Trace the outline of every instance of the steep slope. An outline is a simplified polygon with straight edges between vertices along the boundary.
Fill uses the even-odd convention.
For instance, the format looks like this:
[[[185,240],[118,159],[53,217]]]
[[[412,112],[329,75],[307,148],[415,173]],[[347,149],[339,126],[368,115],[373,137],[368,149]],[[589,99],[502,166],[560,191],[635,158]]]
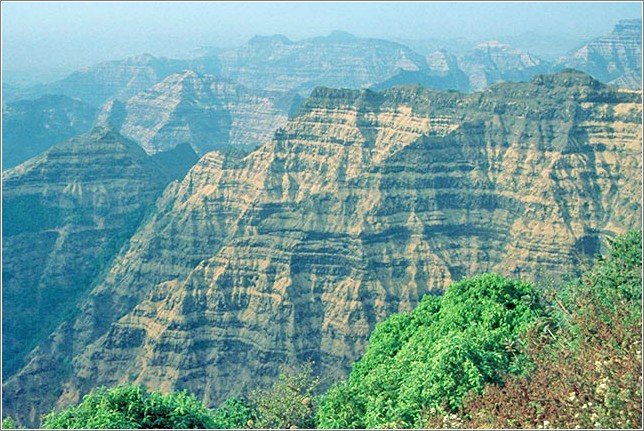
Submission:
[[[390,78],[369,88],[378,91],[401,85],[420,85],[427,88],[434,89],[438,89],[455,90],[463,92],[469,91],[469,78],[458,66],[456,57],[444,50],[440,50],[432,53],[427,58],[429,70],[413,71],[408,71],[402,70],[397,74]]]
[[[3,269],[2,278],[3,300],[3,373],[5,378],[22,366],[25,354],[48,336],[54,328],[74,315],[75,302],[87,292],[96,277],[109,263],[120,247],[136,228],[144,213],[168,181],[161,168],[133,142],[124,139],[108,129],[97,128],[90,133],[56,145],[41,155],[3,174]]]
[[[163,389],[188,388],[212,405],[224,397],[274,380],[280,362],[310,360],[330,379],[346,375],[348,365],[362,353],[374,324],[393,312],[410,310],[424,293],[439,291],[450,282],[490,270],[534,279],[540,273],[568,272],[598,252],[601,238],[619,233],[641,223],[641,93],[607,88],[586,75],[569,70],[553,76],[537,76],[531,83],[495,85],[485,92],[468,95],[430,91],[419,87],[396,88],[380,93],[368,91],[317,89],[273,140],[239,161],[214,153],[206,154],[181,182],[170,185],[156,204],[156,211],[145,221],[81,308],[78,319],[63,324],[31,354],[29,363],[4,386],[5,409],[10,413],[34,424],[39,412],[74,401],[94,385],[132,381]]]
[[[108,101],[99,117],[99,122],[109,122],[125,136],[138,142],[150,154],[174,148],[178,143],[188,143],[200,155],[212,150],[225,148],[229,145],[252,149],[269,139],[277,128],[285,124],[291,105],[297,101],[297,94],[270,93],[263,91],[251,91],[229,81],[217,79],[210,75],[202,75],[189,70],[178,74],[172,74],[149,90],[136,95],[123,104]]]
[[[196,164],[199,159],[199,157],[188,143],[181,143],[172,149],[154,154],[152,158],[161,168],[165,176],[174,180],[182,180],[190,169]]]
[[[169,75],[188,69],[198,70],[202,72],[215,73],[219,70],[216,58],[205,58],[194,60],[179,60],[164,58],[158,58],[148,54],[144,54],[120,60],[103,62],[96,65],[79,70],[62,79],[52,83],[34,86],[15,95],[21,98],[34,98],[47,94],[59,94],[78,99],[93,106],[98,107],[110,99],[116,98],[123,101],[142,91],[146,90]]]
[[[254,89],[278,91],[296,90],[306,96],[314,87],[322,85],[326,86],[356,88],[367,87],[387,79],[402,70],[415,71],[428,69],[424,58],[403,45],[384,40],[359,38],[344,32],[333,32],[329,36],[307,39],[295,42],[281,35],[252,38],[246,46],[219,55],[221,70],[224,75],[249,88]]]
[[[29,159],[42,153],[54,144],[90,130],[96,115],[96,110],[83,102],[63,96],[44,96],[36,100],[23,100],[9,103],[3,108],[2,117],[3,121],[2,134],[2,164],[3,170],[9,169]]]
[[[496,41],[490,41],[479,44],[467,53],[459,57],[458,62],[459,66],[469,77],[470,88],[475,91],[479,91],[496,82],[513,82],[526,81],[538,74],[548,71],[548,64],[529,53],[521,51]]]
[[[642,84],[642,20],[621,20],[610,34],[596,39],[579,48],[560,60],[556,67],[570,67],[587,72],[600,81],[630,88],[641,88]]]

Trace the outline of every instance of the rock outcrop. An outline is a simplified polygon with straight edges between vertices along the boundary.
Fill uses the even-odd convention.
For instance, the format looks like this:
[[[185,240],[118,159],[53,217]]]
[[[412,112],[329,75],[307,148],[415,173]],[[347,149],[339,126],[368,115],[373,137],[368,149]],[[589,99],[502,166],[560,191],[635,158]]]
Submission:
[[[105,105],[99,117],[99,123],[111,125],[119,130],[121,134],[139,143],[149,155],[169,150],[181,143],[188,143],[200,156],[211,150],[221,150],[229,146],[252,149],[269,140],[275,130],[286,123],[289,112],[299,99],[296,93],[274,93],[263,91],[251,91],[237,84],[208,75],[201,75],[191,70],[169,76],[149,90],[139,93],[125,102],[111,101]]]
[[[402,85],[420,85],[427,88],[434,89],[456,90],[463,92],[469,91],[469,78],[458,66],[456,57],[443,50],[432,53],[428,58],[429,70],[415,71],[401,71],[396,75],[382,82],[371,87],[372,90],[382,90]]]
[[[613,84],[618,86],[638,89],[642,87],[642,19],[636,20],[622,20],[615,27],[612,33],[589,42],[560,60],[556,66],[557,68],[570,67],[587,72],[600,81]]]
[[[642,112],[641,93],[607,87],[583,73],[566,71],[552,76],[538,76],[528,83],[494,85],[486,92],[469,95],[413,87],[395,88],[382,92],[317,88],[272,140],[240,160],[214,152],[206,154],[182,180],[167,187],[151,213],[83,303],[77,317],[62,324],[30,356],[29,363],[6,382],[3,393],[6,412],[30,424],[38,421],[38,413],[73,402],[95,385],[137,382],[159,389],[187,388],[210,404],[275,379],[280,362],[315,361],[315,368],[330,380],[345,375],[350,364],[364,351],[367,338],[376,323],[393,312],[410,310],[425,293],[438,292],[450,282],[489,270],[530,279],[570,271],[596,254],[602,239],[641,224]]]
[[[269,36],[255,36],[245,46],[219,55],[223,75],[251,89],[258,90],[283,91],[295,90],[306,96],[315,87],[320,85],[343,88],[355,88],[368,87],[392,77],[401,70],[412,71],[427,70],[425,58],[403,45],[385,40],[359,38],[344,32],[333,32],[329,36],[312,38],[295,42],[281,35]]]
[[[3,107],[2,118],[3,123],[2,132],[2,169],[6,170],[42,153],[54,144],[86,132],[91,129],[96,113],[96,109],[80,101],[63,96],[43,96],[35,100],[23,100],[9,103]]]
[[[5,379],[23,365],[24,356],[47,337],[62,321],[73,319],[77,300],[87,293],[101,271],[107,267],[124,242],[131,236],[146,211],[169,181],[163,169],[136,144],[105,128],[96,128],[90,133],[55,145],[43,154],[3,173],[3,236],[2,273],[3,307],[11,312],[3,313],[3,375]]]
[[[478,91],[482,90],[494,83],[501,82],[515,82],[526,81],[538,74],[547,72],[550,65],[537,57],[497,41],[488,41],[478,45],[469,52],[459,57],[458,61],[459,67],[469,76],[469,86],[471,90]]]
[[[218,73],[218,63],[216,58],[211,57],[194,60],[184,60],[160,58],[147,54],[143,54],[121,60],[107,61],[77,71],[60,80],[51,83],[38,85],[18,93],[13,97],[26,98],[32,98],[47,94],[57,94],[75,98],[95,107],[99,107],[111,99],[116,99],[124,101],[138,93],[148,89],[169,75],[191,69],[204,73]]]

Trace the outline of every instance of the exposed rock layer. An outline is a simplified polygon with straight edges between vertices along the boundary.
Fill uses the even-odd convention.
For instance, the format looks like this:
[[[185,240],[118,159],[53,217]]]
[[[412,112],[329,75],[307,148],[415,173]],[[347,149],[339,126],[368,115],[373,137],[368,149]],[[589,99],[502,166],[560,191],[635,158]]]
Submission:
[[[4,309],[12,311],[3,314],[3,372],[5,377],[19,369],[26,353],[46,338],[57,325],[73,316],[76,301],[86,293],[102,269],[109,265],[122,244],[131,236],[147,209],[169,181],[162,167],[143,152],[139,146],[104,128],[96,128],[89,134],[55,145],[42,155],[3,173],[3,261],[2,284]]]
[[[642,20],[622,20],[615,27],[612,33],[594,40],[581,47],[559,61],[557,67],[563,66],[578,69],[590,74],[600,81],[624,87],[641,88],[642,84]]]
[[[223,53],[219,56],[222,74],[251,89],[278,91],[295,90],[306,96],[314,87],[322,85],[336,87],[360,88],[369,86],[385,80],[402,70],[415,71],[427,69],[426,61],[422,56],[403,45],[385,40],[359,38],[344,32],[333,32],[329,36],[293,41],[281,35],[252,38],[244,47]]]
[[[213,150],[230,146],[252,149],[269,140],[276,129],[284,125],[292,106],[297,103],[299,96],[293,93],[274,93],[263,91],[250,91],[239,85],[226,80],[217,79],[210,75],[202,75],[189,70],[178,74],[172,74],[149,90],[136,95],[123,104],[112,101],[108,102],[99,116],[99,122],[108,122],[120,130],[121,134],[138,142],[150,154],[171,149],[181,143],[187,143],[200,155]]]
[[[35,423],[38,413],[72,402],[96,385],[136,382],[163,389],[189,388],[210,404],[276,378],[279,362],[312,360],[329,381],[346,373],[348,365],[364,351],[366,340],[375,323],[392,312],[410,310],[424,293],[435,292],[464,276],[493,271],[527,278],[574,270],[598,251],[601,238],[618,234],[641,223],[641,93],[608,88],[579,72],[567,71],[551,76],[538,76],[529,83],[496,85],[486,92],[469,95],[436,92],[417,87],[393,89],[383,92],[317,89],[273,140],[240,160],[209,152],[181,181],[170,185],[156,203],[155,209],[89,296],[75,320],[64,323],[32,353],[30,363],[8,381],[4,389],[5,409],[22,420]]]

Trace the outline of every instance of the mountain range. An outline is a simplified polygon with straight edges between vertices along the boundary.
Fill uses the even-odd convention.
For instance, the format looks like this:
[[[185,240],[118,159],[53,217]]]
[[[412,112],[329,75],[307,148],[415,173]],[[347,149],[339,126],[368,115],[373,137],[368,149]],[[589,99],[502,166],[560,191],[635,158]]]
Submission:
[[[3,227],[3,284],[12,310],[39,309],[38,330],[30,353],[18,340],[36,325],[30,315],[11,314],[12,333],[2,350],[14,352],[12,367],[4,369],[3,408],[23,423],[37,425],[40,413],[75,402],[94,386],[134,381],[158,389],[189,389],[210,405],[276,379],[280,364],[313,361],[315,370],[333,380],[347,375],[349,364],[359,357],[375,324],[391,313],[411,310],[425,293],[439,294],[450,282],[488,271],[531,279],[570,272],[591,260],[600,249],[602,240],[641,225],[642,107],[640,91],[608,86],[583,73],[567,69],[555,74],[536,76],[526,83],[502,83],[471,95],[407,85],[384,90],[315,88],[267,142],[248,154],[208,152],[183,175],[165,176],[162,161],[172,164],[178,157],[149,156],[138,144],[119,135],[116,120],[125,118],[123,107],[88,134],[56,146],[44,154],[4,173],[3,206],[10,224]],[[197,73],[172,77],[171,82],[187,77],[192,89]],[[83,243],[83,253],[69,253],[67,245]],[[10,221],[27,218],[34,223],[12,225]]]
[[[234,146],[244,150],[250,150],[267,141],[275,130],[282,126],[301,100],[317,86],[382,90],[399,85],[419,84],[429,88],[466,92],[480,91],[497,82],[525,81],[536,75],[571,67],[588,73],[602,82],[630,88],[641,88],[641,20],[623,20],[616,25],[612,33],[594,40],[555,61],[548,61],[498,41],[486,41],[466,49],[467,44],[461,40],[443,40],[414,45],[425,54],[420,54],[400,43],[378,39],[360,38],[344,32],[334,32],[327,36],[294,41],[280,35],[254,37],[246,45],[230,50],[202,50],[201,55],[191,60],[160,59],[147,54],[116,61],[105,62],[73,73],[62,80],[25,89],[4,86],[3,115],[10,126],[3,129],[3,169],[10,168],[45,150],[54,143],[89,130],[97,113],[109,102],[116,100],[124,104],[125,117],[117,129],[125,136],[135,140],[150,154],[188,142],[200,156],[211,150]]]

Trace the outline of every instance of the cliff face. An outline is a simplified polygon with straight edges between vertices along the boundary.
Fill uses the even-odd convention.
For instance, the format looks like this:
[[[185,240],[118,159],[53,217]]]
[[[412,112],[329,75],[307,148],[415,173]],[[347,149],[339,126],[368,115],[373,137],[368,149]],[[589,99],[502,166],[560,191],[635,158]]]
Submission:
[[[642,82],[642,20],[622,20],[615,27],[612,33],[594,40],[568,55],[558,62],[558,67],[570,67],[587,72],[603,82],[614,84],[620,86],[634,88],[641,88]]]
[[[496,41],[490,41],[479,44],[471,51],[459,57],[459,66],[469,77],[470,90],[481,91],[490,85],[497,82],[513,82],[526,81],[538,74],[548,71],[548,65],[539,58]]]
[[[364,351],[366,340],[375,323],[392,312],[410,310],[424,293],[440,291],[448,282],[489,270],[529,278],[571,270],[597,253],[601,237],[614,235],[641,224],[641,93],[607,88],[586,75],[569,70],[553,76],[539,76],[529,83],[496,85],[484,93],[468,95],[436,92],[417,87],[397,88],[382,92],[316,89],[274,139],[241,160],[209,152],[180,182],[171,184],[157,201],[154,210],[83,304],[76,320],[64,323],[30,355],[30,363],[5,384],[4,397],[8,413],[35,423],[38,413],[74,401],[93,386],[130,381],[164,389],[188,388],[210,403],[275,379],[280,362],[311,360],[330,380],[345,374],[350,363]]]
[[[136,95],[123,104],[112,101],[108,102],[99,116],[99,123],[108,122],[119,129],[121,134],[140,143],[147,153],[152,154],[172,149],[178,144],[187,143],[200,155],[213,150],[232,146],[246,148],[255,148],[262,142],[268,141],[276,129],[286,123],[290,105],[296,101],[295,94],[278,94],[262,91],[250,91],[237,84],[208,75],[200,75],[190,70],[177,74],[172,74],[149,90]]]
[[[63,96],[50,96],[42,97],[36,100],[25,100],[9,103],[3,108],[2,117],[3,122],[2,133],[2,163],[3,171],[11,168],[45,151],[54,144],[90,130],[96,114],[96,110],[83,102]]]
[[[31,98],[46,94],[58,94],[78,99],[95,107],[99,107],[110,99],[117,99],[124,101],[138,93],[148,89],[169,75],[188,69],[193,69],[202,72],[215,73],[219,70],[216,58],[205,58],[194,60],[179,60],[155,57],[148,54],[144,54],[120,60],[103,62],[93,66],[81,69],[58,81],[47,84],[38,85],[17,93],[14,97]]]
[[[3,263],[2,284],[4,309],[12,311],[3,314],[3,373],[5,378],[23,365],[24,356],[47,337],[63,320],[73,318],[76,300],[84,296],[96,277],[109,263],[120,247],[136,228],[146,209],[156,198],[168,181],[161,168],[134,143],[126,140],[107,129],[97,128],[88,134],[54,146],[43,154],[3,174]]]
[[[347,33],[335,32],[328,36],[308,39],[296,42],[290,40],[283,36],[255,37],[244,46],[235,50],[223,53],[219,57],[222,73],[227,77],[251,89],[282,91],[295,90],[306,96],[314,87],[319,85],[354,88],[366,87],[384,81],[402,70],[415,71],[428,69],[424,58],[403,45],[384,40],[358,38]]]

